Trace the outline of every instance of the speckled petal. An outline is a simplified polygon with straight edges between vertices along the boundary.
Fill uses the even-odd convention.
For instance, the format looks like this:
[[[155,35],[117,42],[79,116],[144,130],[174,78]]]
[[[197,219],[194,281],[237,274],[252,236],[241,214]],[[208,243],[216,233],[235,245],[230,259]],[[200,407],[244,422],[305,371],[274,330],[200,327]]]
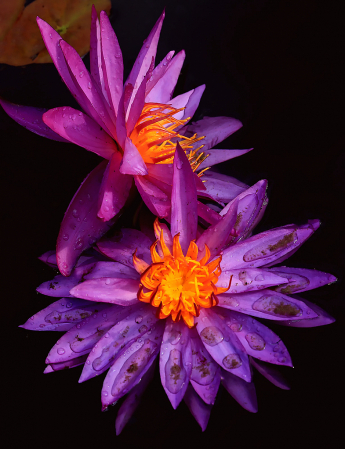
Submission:
[[[121,314],[123,315],[123,308],[119,306],[108,306],[108,307],[98,311],[88,318],[86,318],[74,326],[62,336],[49,352],[46,361],[47,364],[61,363],[89,353],[93,347],[99,340],[117,321]]]
[[[285,278],[288,283],[284,285],[275,288],[276,291],[287,294],[291,294],[306,291],[323,286],[327,284],[329,285],[337,280],[333,275],[319,271],[310,269],[306,269],[287,267],[274,267],[267,270]]]
[[[207,150],[207,154],[209,155],[206,160],[201,163],[198,169],[199,171],[207,167],[210,167],[215,165],[242,155],[247,153],[254,149],[252,148],[248,149],[213,149]],[[200,150],[203,151],[203,149]]]
[[[55,132],[65,139],[88,150],[93,152],[106,159],[110,159],[114,152],[117,152],[117,148],[115,143],[105,131],[92,119],[83,113],[70,107],[60,107],[49,110],[43,114],[43,121]]]
[[[224,318],[226,324],[231,331],[235,333],[236,336],[242,344],[247,354],[251,356],[272,364],[292,366],[291,358],[285,346],[279,337],[272,331],[261,323],[249,316],[233,311],[217,308],[217,313]]]
[[[140,194],[142,199],[145,203],[149,210],[155,215],[161,218],[169,217],[171,208],[171,205],[169,200],[169,196],[158,187],[154,184],[144,177],[140,176],[135,176],[135,184]]]
[[[61,225],[57,241],[57,260],[59,269],[62,274],[66,276],[70,275],[74,265],[82,252],[89,247],[103,235],[107,232],[114,222],[114,219],[105,223],[97,216],[98,208],[98,194],[106,165],[106,161],[103,161],[88,175],[79,188],[72,200],[66,212]]]
[[[125,145],[124,154],[121,163],[120,167],[120,171],[122,174],[135,175],[139,175],[143,176],[148,174],[147,168],[145,163],[141,155],[138,150],[129,137],[126,137],[125,141]]]
[[[102,183],[100,188],[99,197],[101,204],[97,215],[104,221],[108,221],[118,214],[124,206],[128,197],[133,181],[132,177],[128,175],[124,175],[119,171],[122,158],[121,154],[117,151],[113,153],[111,158],[104,173]]]
[[[59,300],[51,304],[34,315],[30,318],[23,325],[19,326],[28,330],[45,331],[67,331],[86,318],[110,306],[106,304],[96,303],[74,298],[60,298]]]
[[[251,365],[255,367],[262,375],[274,385],[280,388],[285,390],[289,390],[290,388],[287,382],[283,376],[278,369],[267,363],[263,362],[259,360],[255,360],[251,358]]]
[[[204,403],[191,386],[189,385],[184,396],[184,400],[188,407],[191,413],[200,426],[203,432],[206,428],[210,417],[212,406]]]
[[[117,304],[123,306],[128,306],[138,303],[137,294],[139,287],[139,281],[134,279],[122,278],[101,278],[99,279],[94,279],[88,280],[72,288],[70,292],[75,297],[93,301],[105,302],[112,304]]]
[[[98,342],[90,354],[82,372],[79,382],[83,382],[102,373],[110,367],[126,345],[144,335],[154,327],[158,319],[155,315],[155,311],[152,306],[139,304],[138,305],[124,308],[123,314],[119,317],[119,321],[112,327],[108,331]]]
[[[108,240],[99,241],[97,245],[100,251],[108,257],[129,267],[133,268],[133,253],[137,250],[136,256],[144,260],[148,263],[151,263],[150,247],[152,242],[147,236],[138,230],[124,228]]]
[[[250,412],[255,413],[258,411],[257,400],[256,394],[255,387],[253,382],[245,382],[240,378],[222,369],[222,384],[231,396],[245,409]]]
[[[87,358],[87,354],[83,355],[75,358],[64,362],[54,364],[52,363],[48,365],[44,371],[45,374],[66,369],[69,369],[74,367],[79,366],[84,364]]]
[[[104,278],[102,277],[109,278],[113,277],[116,278],[122,278],[139,279],[140,275],[134,269],[122,264],[118,262],[107,262],[101,261],[96,263],[94,267],[90,272],[90,273],[83,276],[83,280],[95,279]]]
[[[170,101],[180,73],[185,57],[185,53],[182,49],[169,63],[167,69],[164,74],[146,96],[146,102],[156,102],[164,104],[168,103]]]
[[[121,405],[117,415],[115,423],[116,435],[119,435],[130,419],[138,406],[142,396],[151,380],[153,379],[154,373],[155,364],[153,362],[152,364],[146,373],[141,380],[136,386],[132,388]]]
[[[153,331],[149,335],[148,333],[125,346],[121,354],[110,368],[104,380],[101,397],[102,401],[103,409],[116,401],[127,393],[140,382],[141,379],[151,366],[158,354],[164,329],[164,324],[163,320],[159,320]]]
[[[189,329],[182,320],[176,323],[169,318],[167,318],[161,349],[159,366],[161,381],[164,389],[174,409],[176,409],[183,398],[188,385],[192,369],[192,352]]]
[[[223,203],[227,203],[235,198],[240,194],[245,191],[248,187],[247,185],[242,183],[234,178],[223,174],[217,173],[209,170],[203,175],[204,185],[207,191],[198,191],[198,195],[202,196],[206,196],[213,199],[218,202]]]
[[[47,138],[53,140],[64,142],[68,141],[52,130],[44,123],[42,119],[42,115],[48,110],[46,109],[19,105],[11,103],[5,100],[0,98],[0,103],[3,108],[8,115],[19,124],[30,131],[39,135]]]
[[[219,306],[225,308],[246,314],[262,318],[281,321],[281,320],[302,319],[314,318],[318,315],[314,311],[303,302],[292,297],[273,291],[270,289],[264,289],[258,291],[246,292],[239,294],[233,294],[223,293],[218,296]]]
[[[223,320],[213,310],[201,308],[199,317],[194,318],[197,325],[197,330],[205,347],[215,361],[224,369],[233,372],[233,374],[242,378],[249,383],[251,379],[249,361],[244,348],[234,333],[228,328]]]
[[[198,219],[197,206],[197,194],[193,172],[186,156],[180,145],[177,143],[174,161],[173,185],[171,201],[171,232],[173,236],[180,234],[179,240],[181,245],[182,251],[186,254],[190,241],[196,238],[197,223]]]

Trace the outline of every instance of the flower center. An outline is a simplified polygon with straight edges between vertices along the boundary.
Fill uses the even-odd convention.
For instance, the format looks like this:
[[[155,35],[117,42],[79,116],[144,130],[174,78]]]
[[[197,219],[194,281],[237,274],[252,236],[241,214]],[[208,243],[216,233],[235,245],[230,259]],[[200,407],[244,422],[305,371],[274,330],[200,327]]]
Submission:
[[[164,319],[170,315],[174,321],[178,321],[182,318],[189,328],[194,327],[194,317],[199,315],[200,307],[209,308],[218,304],[216,295],[227,291],[229,287],[225,288],[219,288],[215,286],[221,273],[220,263],[221,257],[207,263],[210,257],[210,252],[205,244],[205,256],[198,261],[198,247],[192,240],[185,256],[182,251],[179,240],[179,234],[175,235],[171,252],[165,242],[162,229],[160,231],[160,238],[151,247],[152,264],[148,265],[134,254],[133,259],[134,266],[141,275],[141,283],[138,295],[139,300],[148,303],[158,308],[158,317]],[[155,224],[159,228],[158,219]],[[160,256],[157,251],[157,245],[159,250]]]
[[[203,139],[205,136],[197,137],[197,133],[191,137],[187,137],[179,134],[176,128],[180,128],[189,119],[179,120],[173,116],[185,108],[176,109],[170,105],[155,103],[146,103],[138,120],[131,134],[131,139],[137,148],[146,163],[159,164],[169,164],[173,162],[177,140],[186,153],[194,172],[208,156],[198,150],[202,149],[202,145],[193,151],[193,144]]]

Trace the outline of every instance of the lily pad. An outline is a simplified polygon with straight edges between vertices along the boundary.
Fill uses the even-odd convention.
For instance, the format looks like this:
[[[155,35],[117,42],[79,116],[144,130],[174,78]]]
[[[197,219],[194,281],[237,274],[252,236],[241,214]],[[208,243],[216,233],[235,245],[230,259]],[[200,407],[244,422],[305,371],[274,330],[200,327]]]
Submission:
[[[0,43],[0,62],[15,66],[19,66],[34,63],[47,63],[52,62],[46,49],[38,27],[36,21],[37,16],[49,23],[61,36],[64,40],[74,47],[80,55],[86,54],[90,48],[90,35],[91,13],[93,3],[98,13],[103,10],[110,14],[111,0],[35,0],[24,8],[24,1],[12,0],[8,3],[18,3],[17,8],[5,7],[9,23],[13,24],[8,30],[8,23],[2,19],[0,23],[0,38],[4,36]],[[3,4],[8,2],[1,2],[0,14],[2,18],[4,8]]]

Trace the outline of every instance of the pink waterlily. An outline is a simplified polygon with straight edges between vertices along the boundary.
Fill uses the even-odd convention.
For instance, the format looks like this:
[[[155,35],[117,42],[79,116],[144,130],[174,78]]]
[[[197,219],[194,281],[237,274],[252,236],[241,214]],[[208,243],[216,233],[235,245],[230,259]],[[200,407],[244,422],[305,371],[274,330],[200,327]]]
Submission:
[[[209,171],[202,182],[200,178],[206,168],[243,154],[251,150],[221,150],[212,148],[243,126],[239,120],[226,117],[206,117],[195,123],[189,123],[199,104],[205,84],[173,98],[173,93],[185,56],[184,50],[174,56],[173,50],[155,67],[154,62],[160,33],[164,17],[164,12],[157,21],[141,49],[127,80],[123,83],[123,63],[121,50],[116,36],[105,12],[101,12],[99,21],[93,6],[90,41],[90,73],[86,68],[78,53],[49,25],[38,17],[37,22],[47,49],[62,79],[80,106],[82,111],[69,107],[62,107],[46,110],[12,104],[4,100],[0,101],[6,112],[19,123],[35,133],[51,139],[71,142],[97,154],[105,159],[86,177],[69,206],[62,222],[57,243],[57,258],[61,274],[68,276],[80,254],[106,233],[126,203],[134,180],[135,185],[146,205],[154,215],[170,220],[173,161],[177,140],[188,155],[199,196],[209,198],[223,204],[231,200],[246,187],[232,178]],[[198,202],[198,215],[213,225],[220,217],[202,203]]]
[[[90,255],[79,261],[70,278],[58,277],[38,288],[40,292],[55,296],[59,290],[64,297],[32,317],[21,327],[34,330],[67,330],[48,354],[46,373],[83,364],[80,383],[106,371],[101,397],[103,410],[127,394],[119,410],[115,429],[119,434],[134,410],[153,373],[155,359],[159,358],[160,375],[163,387],[173,407],[177,407],[183,398],[202,430],[206,427],[220,382],[240,405],[250,412],[257,412],[256,392],[252,379],[252,366],[279,388],[289,388],[274,366],[292,366],[291,357],[281,339],[267,327],[252,317],[274,320],[277,324],[302,327],[320,326],[333,322],[333,318],[317,306],[291,294],[305,291],[336,281],[333,275],[313,270],[270,266],[288,259],[320,226],[316,219],[305,225],[287,225],[246,238],[260,217],[265,195],[261,192],[264,180],[243,192],[223,209],[218,222],[198,234],[197,193],[192,169],[182,148],[177,145],[173,168],[171,227],[156,219],[154,227],[157,240],[152,242],[143,232],[132,229],[124,229],[112,239],[99,241],[98,248],[106,259],[98,260],[102,255]],[[48,253],[41,258],[53,265],[54,253]]]

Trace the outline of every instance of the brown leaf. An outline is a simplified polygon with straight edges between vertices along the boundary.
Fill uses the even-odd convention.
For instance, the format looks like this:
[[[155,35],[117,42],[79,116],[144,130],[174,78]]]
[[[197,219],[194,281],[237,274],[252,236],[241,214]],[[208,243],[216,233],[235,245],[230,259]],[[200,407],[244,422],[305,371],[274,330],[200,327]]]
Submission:
[[[90,34],[91,12],[92,4],[94,4],[98,13],[103,9],[109,14],[111,8],[111,4],[110,0],[35,0],[24,9],[21,15],[16,11],[18,19],[10,29],[0,43],[0,62],[16,66],[24,65],[33,63],[41,63],[52,62],[50,57],[46,49],[38,27],[36,21],[36,15],[47,22],[60,34],[62,38],[76,49],[80,55],[84,55],[89,51],[90,45]],[[2,16],[3,4],[8,2],[1,2],[0,9],[0,16]],[[9,15],[14,23],[14,11]],[[0,28],[0,37],[2,33],[5,28]],[[10,2],[16,2],[19,0],[10,0]],[[25,0],[21,0],[22,5]],[[4,23],[3,19],[0,24]]]

